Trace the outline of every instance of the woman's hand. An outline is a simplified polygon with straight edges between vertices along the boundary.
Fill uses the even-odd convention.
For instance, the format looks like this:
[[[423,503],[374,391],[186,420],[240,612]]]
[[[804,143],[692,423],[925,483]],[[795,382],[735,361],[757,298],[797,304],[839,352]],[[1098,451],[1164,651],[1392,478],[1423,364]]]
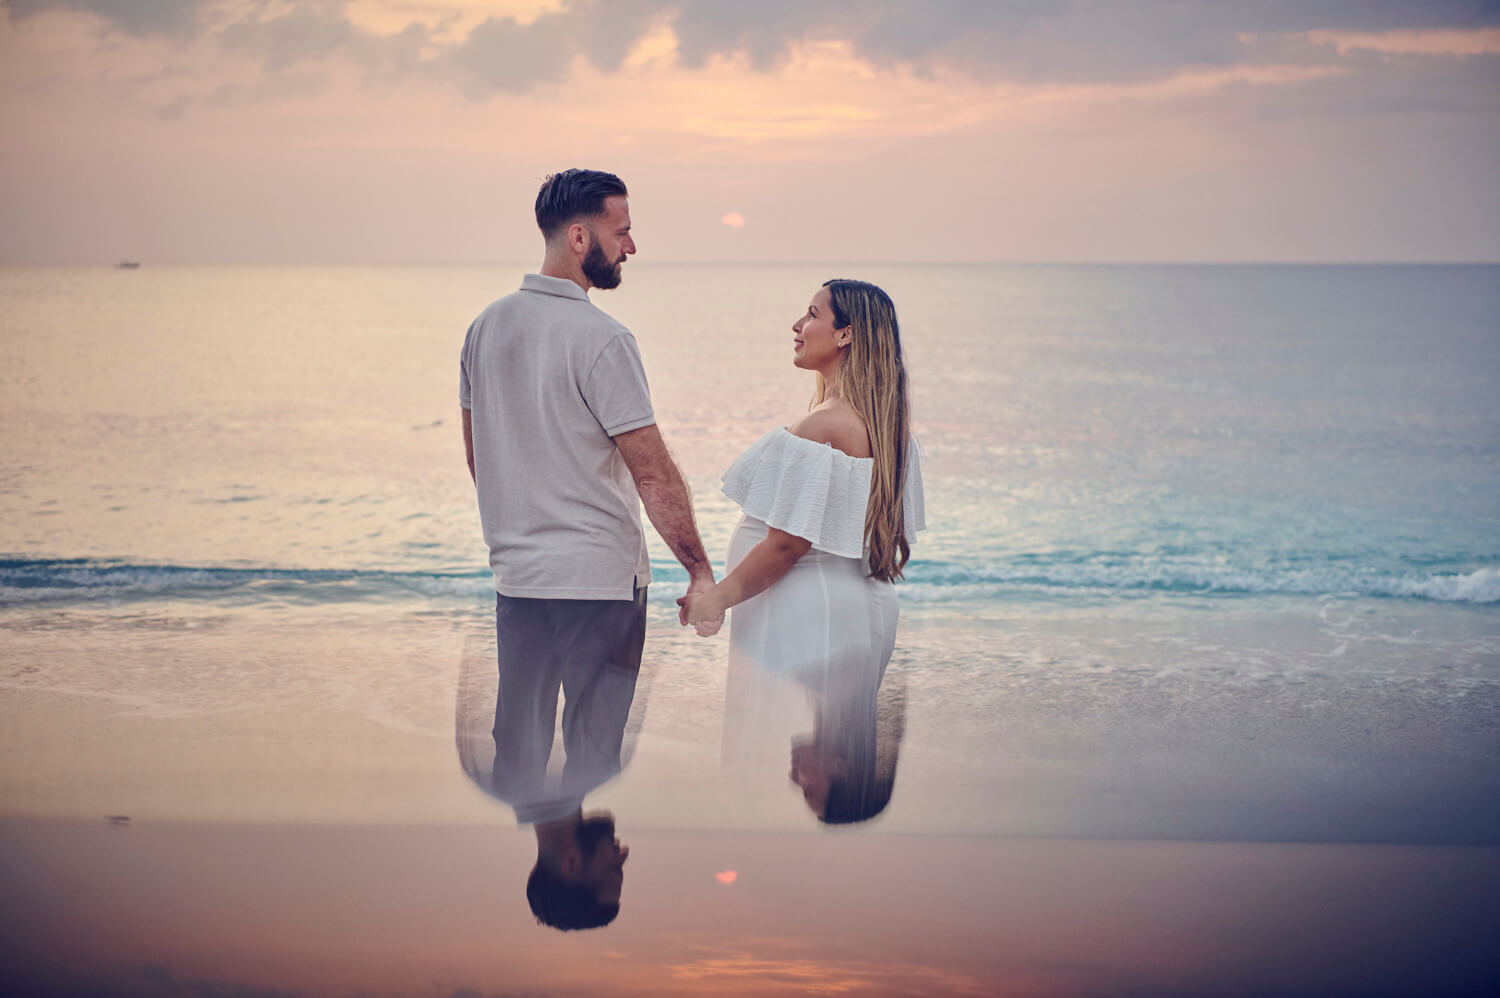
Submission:
[[[693,625],[699,637],[712,636],[718,632],[724,620],[725,608],[721,603],[719,586],[713,586],[697,592],[691,590],[677,601],[680,608],[679,619],[682,626]]]
[[[770,527],[765,539],[756,544],[729,574],[717,584],[713,584],[711,574],[692,578],[685,596],[678,599],[680,623],[684,626],[692,624],[700,636],[712,636],[721,628],[726,610],[764,591],[784,576],[798,560],[811,549],[811,541]]]

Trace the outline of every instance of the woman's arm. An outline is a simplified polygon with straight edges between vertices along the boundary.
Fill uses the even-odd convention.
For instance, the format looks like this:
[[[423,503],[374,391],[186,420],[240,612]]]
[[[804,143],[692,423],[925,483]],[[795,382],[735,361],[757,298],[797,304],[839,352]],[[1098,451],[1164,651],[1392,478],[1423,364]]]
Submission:
[[[759,594],[781,579],[811,547],[811,541],[772,527],[768,529],[767,537],[755,546],[726,578],[709,589],[680,598],[680,620],[683,625],[720,622],[726,610]],[[825,403],[795,422],[787,431],[812,443],[831,445],[849,456],[868,457],[870,453],[868,436],[863,423],[850,407],[842,403]]]
[[[677,600],[682,609],[680,619],[685,626],[721,620],[726,610],[759,594],[781,579],[811,547],[810,541],[771,527],[765,539],[755,545],[729,575],[715,585],[701,592],[692,593]]]

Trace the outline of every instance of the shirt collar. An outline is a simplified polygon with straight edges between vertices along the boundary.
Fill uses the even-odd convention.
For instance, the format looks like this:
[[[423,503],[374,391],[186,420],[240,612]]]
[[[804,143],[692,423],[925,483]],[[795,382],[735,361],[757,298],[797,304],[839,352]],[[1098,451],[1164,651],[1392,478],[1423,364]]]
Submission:
[[[560,297],[589,301],[586,291],[572,280],[535,274],[525,274],[520,290],[538,292]]]

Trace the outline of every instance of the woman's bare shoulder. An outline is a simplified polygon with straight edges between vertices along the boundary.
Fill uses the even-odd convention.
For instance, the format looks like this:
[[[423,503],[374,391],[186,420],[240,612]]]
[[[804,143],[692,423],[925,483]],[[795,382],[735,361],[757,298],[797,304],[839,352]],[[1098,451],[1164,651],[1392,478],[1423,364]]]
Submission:
[[[819,443],[829,444],[848,455],[857,458],[869,458],[871,453],[867,430],[863,422],[850,406],[841,400],[834,400],[819,405],[788,427],[789,433]]]

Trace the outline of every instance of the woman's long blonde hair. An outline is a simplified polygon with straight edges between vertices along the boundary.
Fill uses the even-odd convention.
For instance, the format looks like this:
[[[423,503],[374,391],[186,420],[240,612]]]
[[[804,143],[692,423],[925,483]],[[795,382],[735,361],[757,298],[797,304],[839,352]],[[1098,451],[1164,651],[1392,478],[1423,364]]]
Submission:
[[[888,295],[876,285],[861,281],[836,279],[827,281],[836,329],[851,327],[852,337],[835,376],[838,394],[862,420],[868,432],[874,463],[865,526],[870,576],[885,582],[901,578],[910,551],[904,528],[904,490],[907,468],[909,433],[909,408],[906,378],[895,306]],[[821,373],[817,375],[812,407],[824,402],[828,387]]]

